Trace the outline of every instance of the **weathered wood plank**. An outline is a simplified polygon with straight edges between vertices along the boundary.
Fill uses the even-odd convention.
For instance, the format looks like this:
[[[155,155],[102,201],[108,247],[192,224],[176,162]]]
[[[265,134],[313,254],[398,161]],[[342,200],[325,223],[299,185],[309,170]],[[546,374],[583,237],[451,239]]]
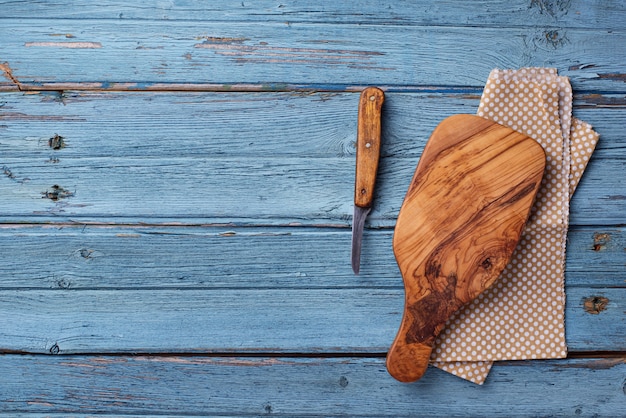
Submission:
[[[133,92],[66,92],[6,93],[0,95],[0,150],[4,158],[24,157],[46,160],[65,157],[163,157],[168,155],[215,157],[273,156],[350,157],[354,155],[358,98],[358,93],[316,93],[294,92],[270,93],[246,93],[152,92],[140,94]],[[478,108],[481,90],[470,94],[462,92],[387,93],[383,111],[383,156],[418,157],[433,130],[445,117],[459,113],[475,114]],[[626,143],[622,129],[626,122],[626,96],[605,94],[575,96],[574,115],[592,124],[602,136],[594,154],[601,157],[624,158]],[[64,138],[58,150],[51,149],[49,141],[56,133]]]
[[[55,416],[54,412],[74,416],[103,413],[118,416],[159,415],[246,416],[250,415],[311,416],[484,416],[504,417],[519,416],[621,416],[626,415],[623,382],[626,366],[624,358],[593,358],[581,360],[514,362],[496,364],[484,386],[480,387],[432,368],[420,382],[408,385],[393,380],[386,372],[382,358],[339,359],[175,357],[84,357],[0,356],[0,366],[4,371],[0,386],[0,409],[7,415],[27,413],[37,416]]]
[[[490,71],[496,67],[553,66],[572,78],[574,89],[584,90],[624,92],[623,63],[626,59],[626,32],[604,28],[580,29],[549,26],[523,27],[427,26],[295,23],[274,22],[249,24],[245,22],[112,20],[40,19],[5,19],[0,29],[0,38],[4,40],[1,58],[5,75],[4,88],[39,89],[155,89],[172,88],[187,89],[200,84],[214,90],[216,83],[224,89],[242,84],[252,84],[275,90],[281,85],[308,85],[312,89],[347,89],[375,82],[384,86],[461,86],[482,87]]]
[[[482,0],[479,6],[460,0],[435,3],[428,1],[417,1],[401,0],[382,2],[378,0],[366,0],[332,3],[316,0],[282,2],[270,0],[243,2],[237,0],[214,2],[209,6],[189,1],[181,1],[165,3],[157,1],[143,1],[141,5],[125,4],[109,0],[99,2],[97,6],[88,1],[63,1],[34,3],[27,1],[3,0],[0,4],[3,18],[94,19],[118,19],[208,21],[293,22],[318,22],[338,24],[350,23],[410,25],[475,25],[477,21],[483,26],[503,26],[536,25],[549,25],[561,27],[602,28],[622,29],[626,11],[623,2],[607,2],[599,0],[540,1],[514,0]]]
[[[242,224],[253,222],[282,225],[291,223],[348,225],[351,218],[354,169],[354,159],[334,158],[312,161],[306,158],[225,158],[214,160],[170,158],[148,159],[83,158],[79,159],[64,159],[55,164],[8,159],[3,161],[3,170],[8,169],[14,178],[3,178],[0,189],[6,201],[2,219],[9,222],[46,221],[55,218],[60,221],[90,222],[115,217],[124,222],[156,222],[166,219],[182,222],[216,222]],[[590,164],[570,207],[572,224],[611,225],[623,224],[626,207],[623,176],[623,160],[608,160],[598,164]],[[416,160],[382,158],[379,168],[377,200],[379,204],[368,218],[371,226],[393,226],[409,180],[415,168]]]
[[[0,113],[3,135],[0,139],[0,193],[7,198],[1,218],[9,222],[57,219],[88,221],[116,218],[127,223],[146,217],[192,222],[218,222],[286,224],[291,222],[348,224],[351,216],[354,175],[354,141],[356,133],[357,94],[247,94],[203,93],[171,94],[87,93],[26,95],[4,93]],[[370,219],[373,226],[392,226],[425,142],[443,114],[474,113],[478,98],[444,94],[389,94],[385,107],[382,157],[375,210]],[[626,123],[625,107],[601,108],[584,105],[578,112],[597,127],[603,138],[572,202],[571,223],[592,225],[623,224],[626,211],[626,186],[623,182],[625,140],[619,128]]]
[[[7,319],[0,330],[0,352],[57,353],[65,354],[88,353],[322,353],[375,353],[386,352],[397,330],[402,311],[404,292],[399,289],[355,288],[303,289],[208,289],[76,290],[4,290],[0,295],[0,317]],[[626,319],[623,314],[626,301],[626,288],[595,289],[591,288],[570,288],[567,293],[566,312],[567,343],[570,351],[626,351]]]
[[[112,289],[195,288],[199,289],[242,288],[272,289],[353,288],[388,288],[403,289],[391,246],[392,230],[369,230],[365,232],[361,274],[355,277],[350,268],[350,229],[308,228],[272,228],[113,226],[58,225],[54,226],[3,225],[0,229],[0,253],[4,256],[0,268],[0,289]],[[624,267],[626,263],[626,235],[623,228],[575,227],[569,231],[567,250],[566,277],[568,287],[624,287]]]

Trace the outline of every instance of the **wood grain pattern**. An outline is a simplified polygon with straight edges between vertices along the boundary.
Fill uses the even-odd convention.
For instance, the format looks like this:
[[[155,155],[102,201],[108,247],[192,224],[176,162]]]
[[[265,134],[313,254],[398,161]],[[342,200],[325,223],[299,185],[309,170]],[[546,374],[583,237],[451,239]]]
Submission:
[[[387,357],[387,367],[391,375],[402,382],[411,382],[420,378],[426,370],[435,339],[450,316],[493,284],[508,262],[518,242],[543,176],[546,154],[537,142],[522,134],[483,118],[469,115],[454,115],[442,121],[434,131],[425,148],[398,216],[393,241],[394,253],[401,271],[406,290],[405,305],[401,326]]]
[[[367,85],[390,86],[399,90],[428,86],[457,86],[482,88],[491,69],[504,65],[511,68],[549,65],[559,68],[560,74],[570,76],[574,89],[621,93],[623,89],[625,50],[619,46],[626,44],[626,34],[620,30],[509,26],[500,27],[384,25],[384,38],[379,31],[357,23],[337,25],[321,23],[286,24],[282,22],[257,23],[212,21],[178,22],[134,20],[53,20],[31,19],[4,19],[0,31],[0,39],[4,39],[1,61],[11,69],[12,78],[3,78],[5,88],[28,90],[110,89],[139,91],[175,89],[179,90],[244,88],[262,90],[289,89],[304,85],[307,90],[360,90]],[[62,47],[61,43],[79,46],[82,41],[87,48]],[[70,34],[73,38],[59,39],[58,34]]]
[[[364,208],[371,207],[373,200],[381,148],[381,113],[385,95],[381,89],[374,87],[367,87],[361,94],[359,102],[356,149],[355,190],[354,205]]]
[[[283,225],[289,224],[350,226],[354,181],[357,93],[191,93],[66,92],[33,94],[4,93],[0,113],[0,194],[5,197],[0,217],[5,222],[57,222],[186,223],[193,224],[216,223]],[[389,93],[386,97],[376,204],[368,218],[368,226],[392,228],[419,157],[429,135],[444,115],[476,111],[479,97],[440,93]],[[594,124],[603,136],[571,204],[570,223],[580,225],[621,225],[626,211],[626,185],[623,181],[623,159],[620,152],[626,145],[620,126],[626,126],[626,107],[592,107],[588,104],[573,111]],[[41,197],[55,184],[73,193],[72,197],[55,201]],[[64,138],[65,148],[53,150],[48,141],[57,134]]]
[[[439,370],[433,370],[429,377],[411,386],[400,385],[384,372],[384,360],[380,358],[308,358],[177,356],[12,356],[0,356],[3,377],[0,381],[0,408],[6,416],[66,417],[121,416],[125,417],[192,416],[338,416],[416,417],[416,411],[429,411],[428,415],[509,417],[514,416],[544,416],[547,410],[554,416],[624,416],[623,380],[626,369],[625,359],[595,357],[555,361],[529,361],[507,362],[494,368],[485,386],[479,388],[468,382],[456,379]],[[513,395],[515,402],[504,402]]]
[[[392,250],[392,229],[367,229],[364,236],[368,269],[357,279],[345,262],[350,250],[350,228],[244,226],[128,225],[95,225],[67,224],[45,225],[4,225],[0,226],[0,254],[4,255],[0,268],[0,290],[36,289],[43,290],[99,290],[202,289],[344,289],[402,289],[402,283]],[[596,228],[573,226],[568,235],[566,274],[568,288],[619,287],[624,283],[623,271],[626,260],[626,234],[623,227]]]
[[[120,2],[0,0],[0,350],[0,417],[133,416],[461,416],[624,416],[625,295],[624,291],[626,184],[623,180],[626,139],[624,3],[601,0],[360,1],[166,1]],[[574,115],[593,124],[602,138],[571,204],[566,281],[567,343],[574,359],[497,363],[482,388],[435,370],[414,385],[398,384],[384,369],[384,355],[401,319],[404,287],[392,253],[392,233],[402,201],[429,134],[446,115],[475,112],[489,70],[529,65],[553,66],[573,80],[575,98]],[[355,278],[346,262],[349,255],[358,94],[367,85],[382,85],[386,95],[376,202],[364,233],[364,270]]]
[[[360,288],[357,283],[351,287],[296,288],[282,287],[161,287],[156,279],[151,287],[132,288],[44,289],[23,288],[3,290],[0,294],[0,318],[12,318],[0,326],[0,356],[5,353],[57,354],[66,355],[99,353],[105,355],[142,353],[160,353],[256,355],[262,353],[278,355],[301,354],[310,356],[337,355],[347,357],[372,353],[382,357],[400,324],[404,295],[398,276],[394,288]],[[567,344],[571,353],[599,351],[615,352],[626,351],[626,319],[622,311],[626,301],[626,288],[599,288],[589,286],[567,288],[566,311]],[[585,300],[591,298],[608,298],[605,309],[598,313],[590,313],[585,308]],[[239,275],[231,275],[231,282],[237,282]],[[306,280],[296,276],[293,281]]]
[[[622,29],[626,11],[623,3],[598,0],[534,0],[530,3],[526,0],[482,0],[479,6],[463,1],[457,0],[434,4],[427,0],[398,0],[392,1],[366,0],[332,3],[322,0],[279,2],[271,0],[258,0],[252,3],[230,0],[215,1],[210,8],[199,7],[191,0],[164,3],[158,0],[146,0],[140,4],[122,4],[113,0],[100,1],[97,6],[87,0],[65,0],[47,4],[37,8],[37,18],[50,20],[59,19],[102,19],[125,20],[253,22],[306,23],[324,22],[338,25],[356,22],[362,24],[424,25],[429,26],[446,25],[469,26],[479,22],[481,26],[553,26],[557,24],[561,27]],[[29,1],[2,0],[0,6],[3,18],[33,18],[33,6]],[[59,33],[60,37],[68,33]]]

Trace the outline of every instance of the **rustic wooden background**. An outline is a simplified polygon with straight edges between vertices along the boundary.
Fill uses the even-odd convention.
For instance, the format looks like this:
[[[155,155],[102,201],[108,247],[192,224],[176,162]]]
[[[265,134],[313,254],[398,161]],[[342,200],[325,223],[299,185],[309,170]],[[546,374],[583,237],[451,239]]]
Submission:
[[[375,1],[170,1],[0,1],[0,416],[288,415],[453,416],[626,416],[626,135],[626,2],[594,0]],[[395,219],[426,139],[440,120],[455,113],[474,113],[490,69],[525,66],[549,66],[570,77],[575,93],[574,115],[593,124],[602,137],[572,203],[566,274],[568,359],[498,363],[482,387],[431,368],[417,384],[399,384],[386,373],[383,359],[400,322],[404,289],[390,248]],[[360,276],[353,276],[349,262],[358,91],[367,85],[381,86],[388,92],[383,117],[383,147],[375,208],[366,225]]]

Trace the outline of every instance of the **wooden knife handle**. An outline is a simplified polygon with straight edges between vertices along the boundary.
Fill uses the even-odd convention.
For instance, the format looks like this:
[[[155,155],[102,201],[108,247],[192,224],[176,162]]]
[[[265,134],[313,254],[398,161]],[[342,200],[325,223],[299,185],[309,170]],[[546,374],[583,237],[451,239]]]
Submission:
[[[359,103],[357,132],[355,193],[354,204],[357,206],[366,208],[371,206],[373,201],[373,195],[380,153],[381,137],[381,111],[384,100],[384,94],[381,89],[374,87],[369,87],[362,91]]]

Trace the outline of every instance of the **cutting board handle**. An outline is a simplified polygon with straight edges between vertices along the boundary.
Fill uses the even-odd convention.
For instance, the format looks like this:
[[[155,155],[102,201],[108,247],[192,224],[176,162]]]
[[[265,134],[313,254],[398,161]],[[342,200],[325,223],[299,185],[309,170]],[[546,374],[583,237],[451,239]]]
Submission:
[[[386,364],[389,374],[401,382],[409,383],[420,379],[426,371],[428,366],[432,351],[432,345],[421,343],[405,344],[396,340],[387,355],[387,360]]]

